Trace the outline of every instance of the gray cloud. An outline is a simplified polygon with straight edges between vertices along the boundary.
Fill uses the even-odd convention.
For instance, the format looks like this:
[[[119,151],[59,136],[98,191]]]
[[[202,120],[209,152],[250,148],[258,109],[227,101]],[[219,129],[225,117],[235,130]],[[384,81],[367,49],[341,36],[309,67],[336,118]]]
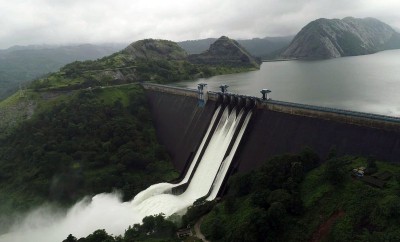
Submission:
[[[213,1],[209,0],[111,0],[34,0],[16,0],[10,1],[0,0],[1,5],[0,24],[0,49],[15,45],[40,44],[61,44],[89,42],[93,43],[106,42],[130,42],[144,38],[163,38],[177,41],[181,40],[214,37],[225,35],[235,38],[246,38],[288,35],[296,34],[304,25],[313,20],[321,17],[330,18],[342,18],[347,16],[362,17],[375,17],[389,24],[396,29],[400,29],[400,16],[397,12],[400,8],[400,2],[396,0],[298,0],[294,1],[268,0],[250,0],[246,1],[230,0]]]

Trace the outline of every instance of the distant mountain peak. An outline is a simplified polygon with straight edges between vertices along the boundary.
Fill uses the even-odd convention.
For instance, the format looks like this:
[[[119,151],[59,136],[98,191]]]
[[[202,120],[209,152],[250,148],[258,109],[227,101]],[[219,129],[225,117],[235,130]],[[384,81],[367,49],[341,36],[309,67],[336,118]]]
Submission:
[[[400,48],[400,36],[393,28],[377,19],[373,18],[362,18],[346,17],[342,19],[331,19],[321,18],[313,21],[306,25],[295,37],[287,49],[281,54],[283,58],[307,58],[318,59],[369,54],[388,49]]]
[[[220,64],[232,66],[247,66],[256,68],[260,68],[260,61],[254,57],[243,47],[236,41],[225,36],[222,36],[215,41],[215,42],[211,44],[208,50],[200,54],[189,55],[189,61],[193,63],[200,64],[205,64],[218,65]]]

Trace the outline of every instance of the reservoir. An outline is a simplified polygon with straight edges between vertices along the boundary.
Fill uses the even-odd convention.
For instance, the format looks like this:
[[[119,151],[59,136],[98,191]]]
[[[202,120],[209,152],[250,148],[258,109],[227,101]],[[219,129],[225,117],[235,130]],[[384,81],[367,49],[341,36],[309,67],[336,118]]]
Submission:
[[[321,106],[400,117],[400,50],[390,50],[369,55],[338,58],[325,60],[305,61],[300,60],[288,61],[264,62],[261,66],[260,70],[242,73],[216,76],[209,78],[203,78],[193,81],[187,81],[173,84],[182,87],[197,88],[197,83],[208,83],[208,90],[218,91],[220,85],[225,84],[229,85],[228,92],[261,97],[260,90],[264,88],[272,90],[269,97],[276,100]]]

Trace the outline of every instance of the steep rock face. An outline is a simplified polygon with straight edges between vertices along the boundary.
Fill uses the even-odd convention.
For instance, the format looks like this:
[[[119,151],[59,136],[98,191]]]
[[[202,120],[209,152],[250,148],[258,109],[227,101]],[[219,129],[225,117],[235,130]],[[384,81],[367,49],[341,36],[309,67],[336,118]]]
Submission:
[[[174,42],[166,40],[143,39],[143,40],[137,41],[131,44],[121,52],[125,54],[128,54],[131,59],[141,58],[150,59],[156,59],[179,60],[183,60],[187,58],[187,53],[179,45]]]
[[[284,58],[308,58],[315,59],[332,58],[344,56],[351,56],[369,54],[379,51],[389,49],[400,48],[400,35],[396,32],[388,25],[376,19],[370,18],[359,19],[350,17],[342,19],[319,19],[312,22],[307,25],[297,34],[292,42],[286,50],[280,55]]]
[[[212,44],[208,50],[201,54],[196,54],[188,56],[191,63],[198,64],[217,65],[221,65],[237,67],[253,67],[258,69],[260,66],[260,60],[255,58],[236,41],[229,38],[225,36],[222,36]]]

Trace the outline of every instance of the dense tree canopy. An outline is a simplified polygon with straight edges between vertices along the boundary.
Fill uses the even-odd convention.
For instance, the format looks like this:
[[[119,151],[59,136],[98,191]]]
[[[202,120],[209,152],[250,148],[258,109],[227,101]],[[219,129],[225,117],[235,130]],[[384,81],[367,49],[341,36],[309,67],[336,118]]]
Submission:
[[[45,200],[69,204],[86,195],[112,191],[116,189],[123,191],[125,200],[132,198],[135,194],[153,183],[174,179],[177,174],[171,166],[168,156],[163,147],[158,144],[142,90],[138,86],[124,89],[112,89],[83,90],[59,100],[49,108],[43,107],[44,111],[38,113],[30,120],[24,123],[10,135],[0,140],[0,199],[3,206],[7,204],[14,208],[22,208],[34,205]]]

